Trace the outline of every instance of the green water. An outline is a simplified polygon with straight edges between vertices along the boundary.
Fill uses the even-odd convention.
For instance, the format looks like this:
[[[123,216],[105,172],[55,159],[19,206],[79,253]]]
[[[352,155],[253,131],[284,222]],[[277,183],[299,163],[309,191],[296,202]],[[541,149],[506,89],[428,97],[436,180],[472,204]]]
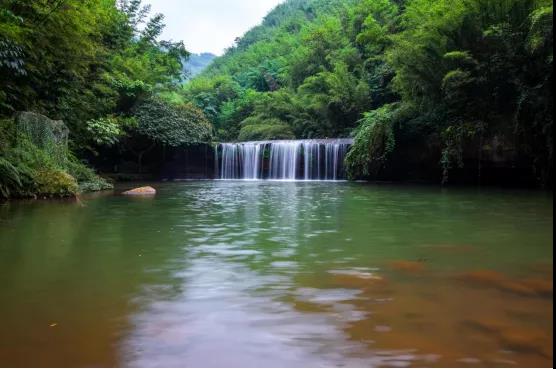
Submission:
[[[552,366],[552,311],[553,197],[542,193],[515,191],[443,189],[438,188],[319,182],[213,182],[161,183],[155,198],[130,198],[113,194],[82,197],[80,201],[58,201],[14,202],[0,206],[0,273],[1,293],[0,366],[377,366],[490,366]]]

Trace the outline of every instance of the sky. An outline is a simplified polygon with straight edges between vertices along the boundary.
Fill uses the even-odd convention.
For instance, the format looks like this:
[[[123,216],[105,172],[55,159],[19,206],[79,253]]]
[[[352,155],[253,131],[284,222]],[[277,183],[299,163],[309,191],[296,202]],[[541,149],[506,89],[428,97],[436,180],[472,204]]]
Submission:
[[[166,27],[160,39],[178,41],[183,40],[187,50],[194,53],[209,52],[219,55],[223,54],[224,49],[233,45],[235,38],[240,37],[253,26],[259,25],[265,15],[283,0],[143,0],[143,4],[151,4],[151,14],[158,13],[164,14]]]

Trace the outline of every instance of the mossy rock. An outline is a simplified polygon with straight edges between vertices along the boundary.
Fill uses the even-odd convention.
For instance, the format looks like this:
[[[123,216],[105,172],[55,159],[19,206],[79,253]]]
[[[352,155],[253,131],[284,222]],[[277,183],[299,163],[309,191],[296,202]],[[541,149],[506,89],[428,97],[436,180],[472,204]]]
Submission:
[[[64,171],[53,169],[46,169],[38,172],[36,176],[37,194],[38,196],[47,197],[73,197],[78,193],[79,189],[77,181],[70,175]]]

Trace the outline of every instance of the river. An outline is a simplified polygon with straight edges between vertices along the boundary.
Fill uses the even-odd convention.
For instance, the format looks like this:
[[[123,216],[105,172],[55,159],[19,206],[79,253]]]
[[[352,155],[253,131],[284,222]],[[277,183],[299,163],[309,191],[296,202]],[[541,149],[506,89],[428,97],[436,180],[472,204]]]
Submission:
[[[538,192],[486,189],[482,190],[339,182],[202,181],[158,184],[158,195],[151,198],[130,198],[111,193],[84,196],[78,201],[50,201],[16,202],[0,205],[0,273],[1,293],[0,366],[303,366],[552,366],[553,316],[553,196]]]

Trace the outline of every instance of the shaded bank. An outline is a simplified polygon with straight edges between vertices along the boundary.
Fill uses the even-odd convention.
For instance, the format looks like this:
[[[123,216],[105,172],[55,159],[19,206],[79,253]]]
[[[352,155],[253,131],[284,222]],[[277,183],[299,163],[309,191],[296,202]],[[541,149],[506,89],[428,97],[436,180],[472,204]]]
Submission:
[[[199,179],[221,179],[223,175],[222,171],[223,147],[211,143],[169,148],[158,145],[144,157],[142,173],[140,173],[135,156],[130,153],[115,154],[116,148],[111,149],[96,157],[90,157],[89,161],[102,172],[121,180],[143,179],[158,180]],[[500,148],[479,155],[478,151],[467,151],[463,158],[464,166],[460,168],[451,168],[449,185],[453,185],[520,187],[537,188],[538,184],[536,174],[526,162],[519,159],[512,150]],[[440,164],[441,156],[435,148],[423,150],[422,142],[405,142],[410,149],[392,156],[390,165],[382,171],[376,180],[403,182],[419,182],[439,185],[442,181],[443,171]],[[325,179],[329,176],[325,173],[326,150],[322,146],[317,150],[315,144],[311,147],[302,145],[290,148],[299,155],[296,163],[295,176],[299,179]],[[256,173],[251,165],[250,174],[244,176],[255,178],[270,178],[270,152],[268,146],[258,148],[253,144],[251,154],[262,158],[258,165]],[[228,158],[235,160],[236,164],[225,177],[240,179],[244,177],[243,169],[245,156],[239,157],[241,150],[245,150],[245,146],[228,152]],[[345,178],[344,169],[344,154],[349,152],[349,145],[342,147],[337,163],[337,179]],[[304,154],[305,150],[312,150],[313,157],[320,155],[320,166],[313,162],[306,166]],[[331,153],[329,161],[334,161],[334,146]],[[329,171],[330,179],[334,179],[333,171]],[[304,142],[324,142],[321,140],[309,141]],[[309,173],[305,173],[305,168],[309,169]]]

